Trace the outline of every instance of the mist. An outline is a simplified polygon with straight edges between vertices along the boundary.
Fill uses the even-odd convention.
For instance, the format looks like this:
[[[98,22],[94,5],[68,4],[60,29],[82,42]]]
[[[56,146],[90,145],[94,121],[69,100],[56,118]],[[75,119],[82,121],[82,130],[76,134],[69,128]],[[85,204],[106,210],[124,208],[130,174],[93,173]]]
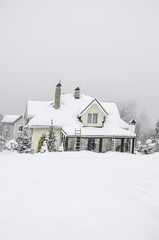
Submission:
[[[127,99],[136,99],[148,114],[152,122],[155,123],[159,117],[158,109],[159,69],[159,36],[158,27],[159,17],[158,12],[159,6],[159,2],[154,0],[150,1],[123,1],[105,1],[101,0],[95,1],[86,0],[74,1],[68,0],[48,1],[20,1],[16,0],[12,1],[2,1],[0,3],[0,111],[4,114],[23,114],[27,100],[46,100],[50,101],[54,99],[55,86],[61,79],[62,85],[62,92],[73,92],[78,85],[81,89],[81,92],[92,96],[102,101],[127,101]]]

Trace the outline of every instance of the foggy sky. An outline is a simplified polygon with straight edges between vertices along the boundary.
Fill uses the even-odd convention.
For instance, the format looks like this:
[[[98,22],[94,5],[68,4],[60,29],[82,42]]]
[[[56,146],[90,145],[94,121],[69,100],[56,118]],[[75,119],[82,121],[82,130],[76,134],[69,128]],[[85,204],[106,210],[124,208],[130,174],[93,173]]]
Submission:
[[[115,101],[131,99],[136,99],[145,109],[153,122],[156,122],[159,117],[159,34],[158,26],[159,22],[159,1],[155,0],[109,0],[43,0],[29,0],[25,1],[17,0],[0,0],[0,112],[7,114],[23,114],[25,106],[27,100],[46,100],[50,101],[54,99],[54,93],[56,84],[62,79],[62,92],[73,92],[78,85],[81,89],[81,92],[92,96],[103,101]]]

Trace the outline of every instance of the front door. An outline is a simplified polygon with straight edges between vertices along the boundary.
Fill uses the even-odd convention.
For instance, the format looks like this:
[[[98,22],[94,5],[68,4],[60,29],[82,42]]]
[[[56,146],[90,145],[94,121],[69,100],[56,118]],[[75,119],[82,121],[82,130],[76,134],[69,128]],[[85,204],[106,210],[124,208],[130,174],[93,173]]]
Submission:
[[[93,138],[89,138],[88,141],[88,150],[95,152],[99,152],[99,141],[100,143],[99,139]]]

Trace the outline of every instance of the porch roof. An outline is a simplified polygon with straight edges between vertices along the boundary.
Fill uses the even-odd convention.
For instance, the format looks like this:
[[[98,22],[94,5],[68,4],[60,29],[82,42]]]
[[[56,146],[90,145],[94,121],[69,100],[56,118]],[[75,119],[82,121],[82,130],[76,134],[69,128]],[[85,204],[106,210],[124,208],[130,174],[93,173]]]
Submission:
[[[81,130],[81,137],[88,138],[94,137],[95,138],[105,138],[103,137],[109,138],[107,137],[116,138],[135,138],[136,136],[137,135],[130,132],[127,130],[119,128],[115,128],[115,127],[110,128],[104,127],[105,128],[91,127],[82,127]],[[65,135],[69,137],[75,137],[75,128],[78,129],[80,129],[72,126],[70,127],[63,127],[62,131],[64,134]]]

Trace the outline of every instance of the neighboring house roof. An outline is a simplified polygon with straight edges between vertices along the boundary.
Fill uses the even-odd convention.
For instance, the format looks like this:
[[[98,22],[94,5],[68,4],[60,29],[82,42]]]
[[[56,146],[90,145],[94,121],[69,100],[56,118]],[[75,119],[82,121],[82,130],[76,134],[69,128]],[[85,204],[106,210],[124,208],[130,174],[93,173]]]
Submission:
[[[21,118],[24,116],[21,115],[4,115],[4,116],[1,121],[1,123],[6,123],[13,124]]]
[[[51,102],[47,101],[27,101],[26,112],[26,116],[27,118],[31,118],[38,114],[46,108]]]
[[[59,109],[55,109],[53,106],[53,103],[48,105],[42,112],[33,117],[28,124],[28,127],[33,128],[46,128],[50,126],[52,119],[53,121],[53,125],[57,128],[62,128],[64,132],[68,135],[75,135],[75,128],[82,128],[82,136],[86,135],[86,136],[90,135],[90,136],[94,135],[103,136],[131,136],[135,137],[135,134],[130,133],[128,130],[129,125],[120,118],[119,112],[117,107],[115,103],[103,102],[99,102],[91,97],[83,94],[81,94],[80,99],[75,99],[73,94],[61,94],[61,104]],[[108,115],[105,120],[104,127],[100,128],[94,127],[84,127],[77,117],[86,109],[90,106],[92,102],[100,103],[100,108]]]

